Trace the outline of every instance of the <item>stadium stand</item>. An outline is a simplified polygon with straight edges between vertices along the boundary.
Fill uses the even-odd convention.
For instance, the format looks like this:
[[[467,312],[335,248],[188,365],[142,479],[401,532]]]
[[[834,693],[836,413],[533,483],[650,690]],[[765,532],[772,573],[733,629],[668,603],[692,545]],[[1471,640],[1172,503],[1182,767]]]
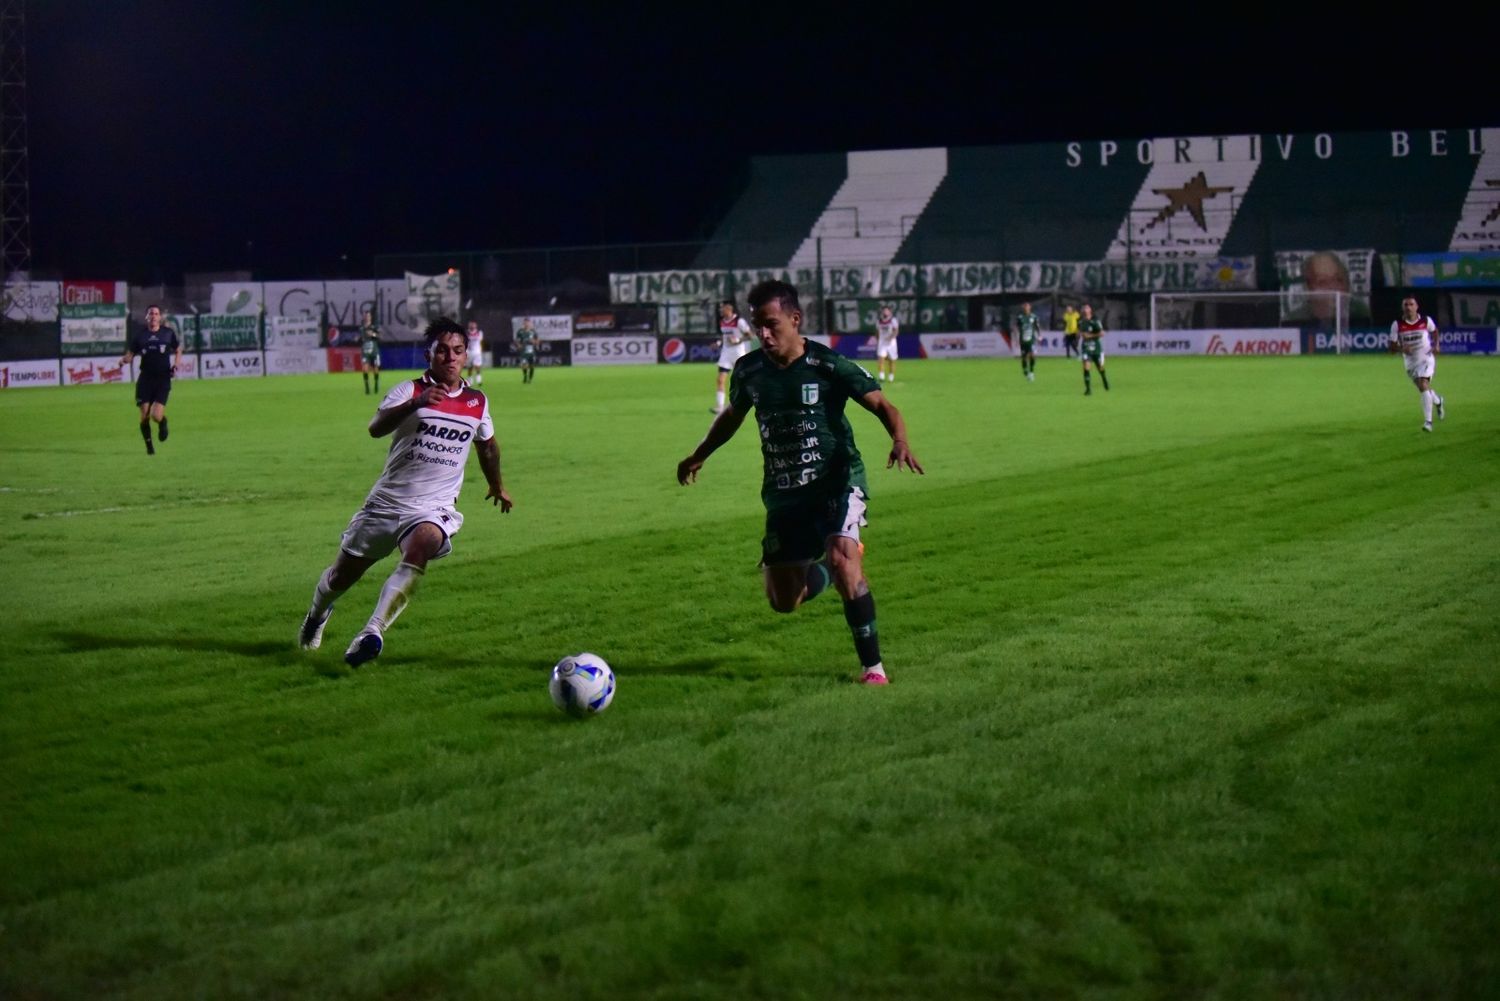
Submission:
[[[1251,254],[1268,250],[1317,247],[1369,247],[1384,252],[1427,252],[1447,249],[1477,169],[1473,157],[1459,154],[1468,148],[1463,130],[1453,130],[1454,149],[1444,156],[1431,156],[1431,141],[1426,133],[1415,133],[1408,141],[1414,145],[1408,155],[1393,156],[1391,133],[1337,134],[1335,155],[1319,157],[1313,136],[1264,137],[1261,166],[1236,215],[1223,248],[1224,254]],[[1283,158],[1279,142],[1295,143]]]
[[[893,260],[909,230],[924,211],[947,172],[947,148],[849,152],[846,178],[790,261],[790,267],[815,267],[820,258],[847,264],[887,264]]]
[[[716,228],[708,243],[698,252],[692,264],[696,269],[781,264],[790,259],[847,178],[847,156],[840,153],[774,157],[761,155],[752,159],[749,184]],[[733,261],[725,261],[726,248],[732,248]]]

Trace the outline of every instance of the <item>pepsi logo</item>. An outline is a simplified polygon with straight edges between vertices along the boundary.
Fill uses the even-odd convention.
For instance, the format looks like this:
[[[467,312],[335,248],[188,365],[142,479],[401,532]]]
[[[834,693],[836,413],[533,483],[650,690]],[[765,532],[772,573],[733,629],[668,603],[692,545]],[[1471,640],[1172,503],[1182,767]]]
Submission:
[[[683,340],[673,336],[664,342],[662,348],[662,357],[667,363],[676,364],[682,362],[687,354],[687,346]]]

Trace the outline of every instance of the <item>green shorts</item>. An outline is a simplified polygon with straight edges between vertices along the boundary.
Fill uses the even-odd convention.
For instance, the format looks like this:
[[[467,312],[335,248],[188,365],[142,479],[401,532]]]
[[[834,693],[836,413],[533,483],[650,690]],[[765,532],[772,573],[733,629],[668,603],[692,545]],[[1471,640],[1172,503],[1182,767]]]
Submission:
[[[1103,351],[1102,340],[1098,339],[1084,341],[1081,347],[1081,356],[1085,359],[1090,360],[1097,364],[1103,363]]]
[[[807,565],[822,558],[826,553],[828,540],[833,537],[848,537],[859,543],[859,529],[866,524],[866,496],[859,486],[852,486],[831,492],[819,492],[816,496],[767,511],[765,536],[762,541],[762,568],[786,565]]]

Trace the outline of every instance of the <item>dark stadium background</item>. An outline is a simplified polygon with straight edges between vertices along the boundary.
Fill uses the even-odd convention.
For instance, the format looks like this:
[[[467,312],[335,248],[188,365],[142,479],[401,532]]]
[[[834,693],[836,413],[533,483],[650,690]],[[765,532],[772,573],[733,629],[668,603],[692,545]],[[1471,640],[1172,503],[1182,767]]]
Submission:
[[[33,263],[37,271],[175,284],[184,271],[251,270],[258,279],[369,275],[374,254],[674,240],[703,236],[732,201],[750,155],[1128,136],[1431,127],[1494,120],[1488,61],[1459,21],[1389,25],[1371,17],[1298,21],[1221,9],[1165,12],[1134,7],[1105,21],[1041,8],[998,16],[913,7],[877,14],[855,9],[682,6],[654,15],[653,8],[507,4],[485,13],[442,2],[391,8],[350,3],[134,3],[64,0],[26,5]]]

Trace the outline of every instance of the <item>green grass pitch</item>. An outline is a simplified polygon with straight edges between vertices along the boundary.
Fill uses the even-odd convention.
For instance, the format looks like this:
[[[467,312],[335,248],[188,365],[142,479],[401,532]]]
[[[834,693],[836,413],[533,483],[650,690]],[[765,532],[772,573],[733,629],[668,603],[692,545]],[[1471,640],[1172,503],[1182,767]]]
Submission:
[[[433,565],[378,661],[352,673],[340,661],[392,564],[382,564],[338,603],[322,651],[304,656],[292,643],[313,587],[386,455],[364,429],[376,402],[352,375],[183,383],[173,391],[170,440],[145,456],[128,385],[0,393],[0,997],[910,998],[915,997],[1494,997],[1500,993],[1500,362],[1440,358],[1450,417],[1423,435],[1418,399],[1395,358],[1113,359],[1110,392],[1084,397],[1076,364],[1044,358],[1031,385],[1012,361],[903,362],[889,395],[904,412],[925,477],[885,470],[886,438],[872,416],[850,409],[872,476],[867,562],[891,686],[863,688],[837,596],[831,592],[788,617],[768,610],[756,564],[762,518],[756,433],[748,426],[684,489],[673,471],[708,426],[710,368],[541,369],[530,387],[512,370],[487,375],[513,513],[482,506],[483,480],[471,459],[455,553]],[[558,656],[587,648],[608,658],[619,677],[615,704],[597,720],[571,722],[549,704],[545,677]]]

